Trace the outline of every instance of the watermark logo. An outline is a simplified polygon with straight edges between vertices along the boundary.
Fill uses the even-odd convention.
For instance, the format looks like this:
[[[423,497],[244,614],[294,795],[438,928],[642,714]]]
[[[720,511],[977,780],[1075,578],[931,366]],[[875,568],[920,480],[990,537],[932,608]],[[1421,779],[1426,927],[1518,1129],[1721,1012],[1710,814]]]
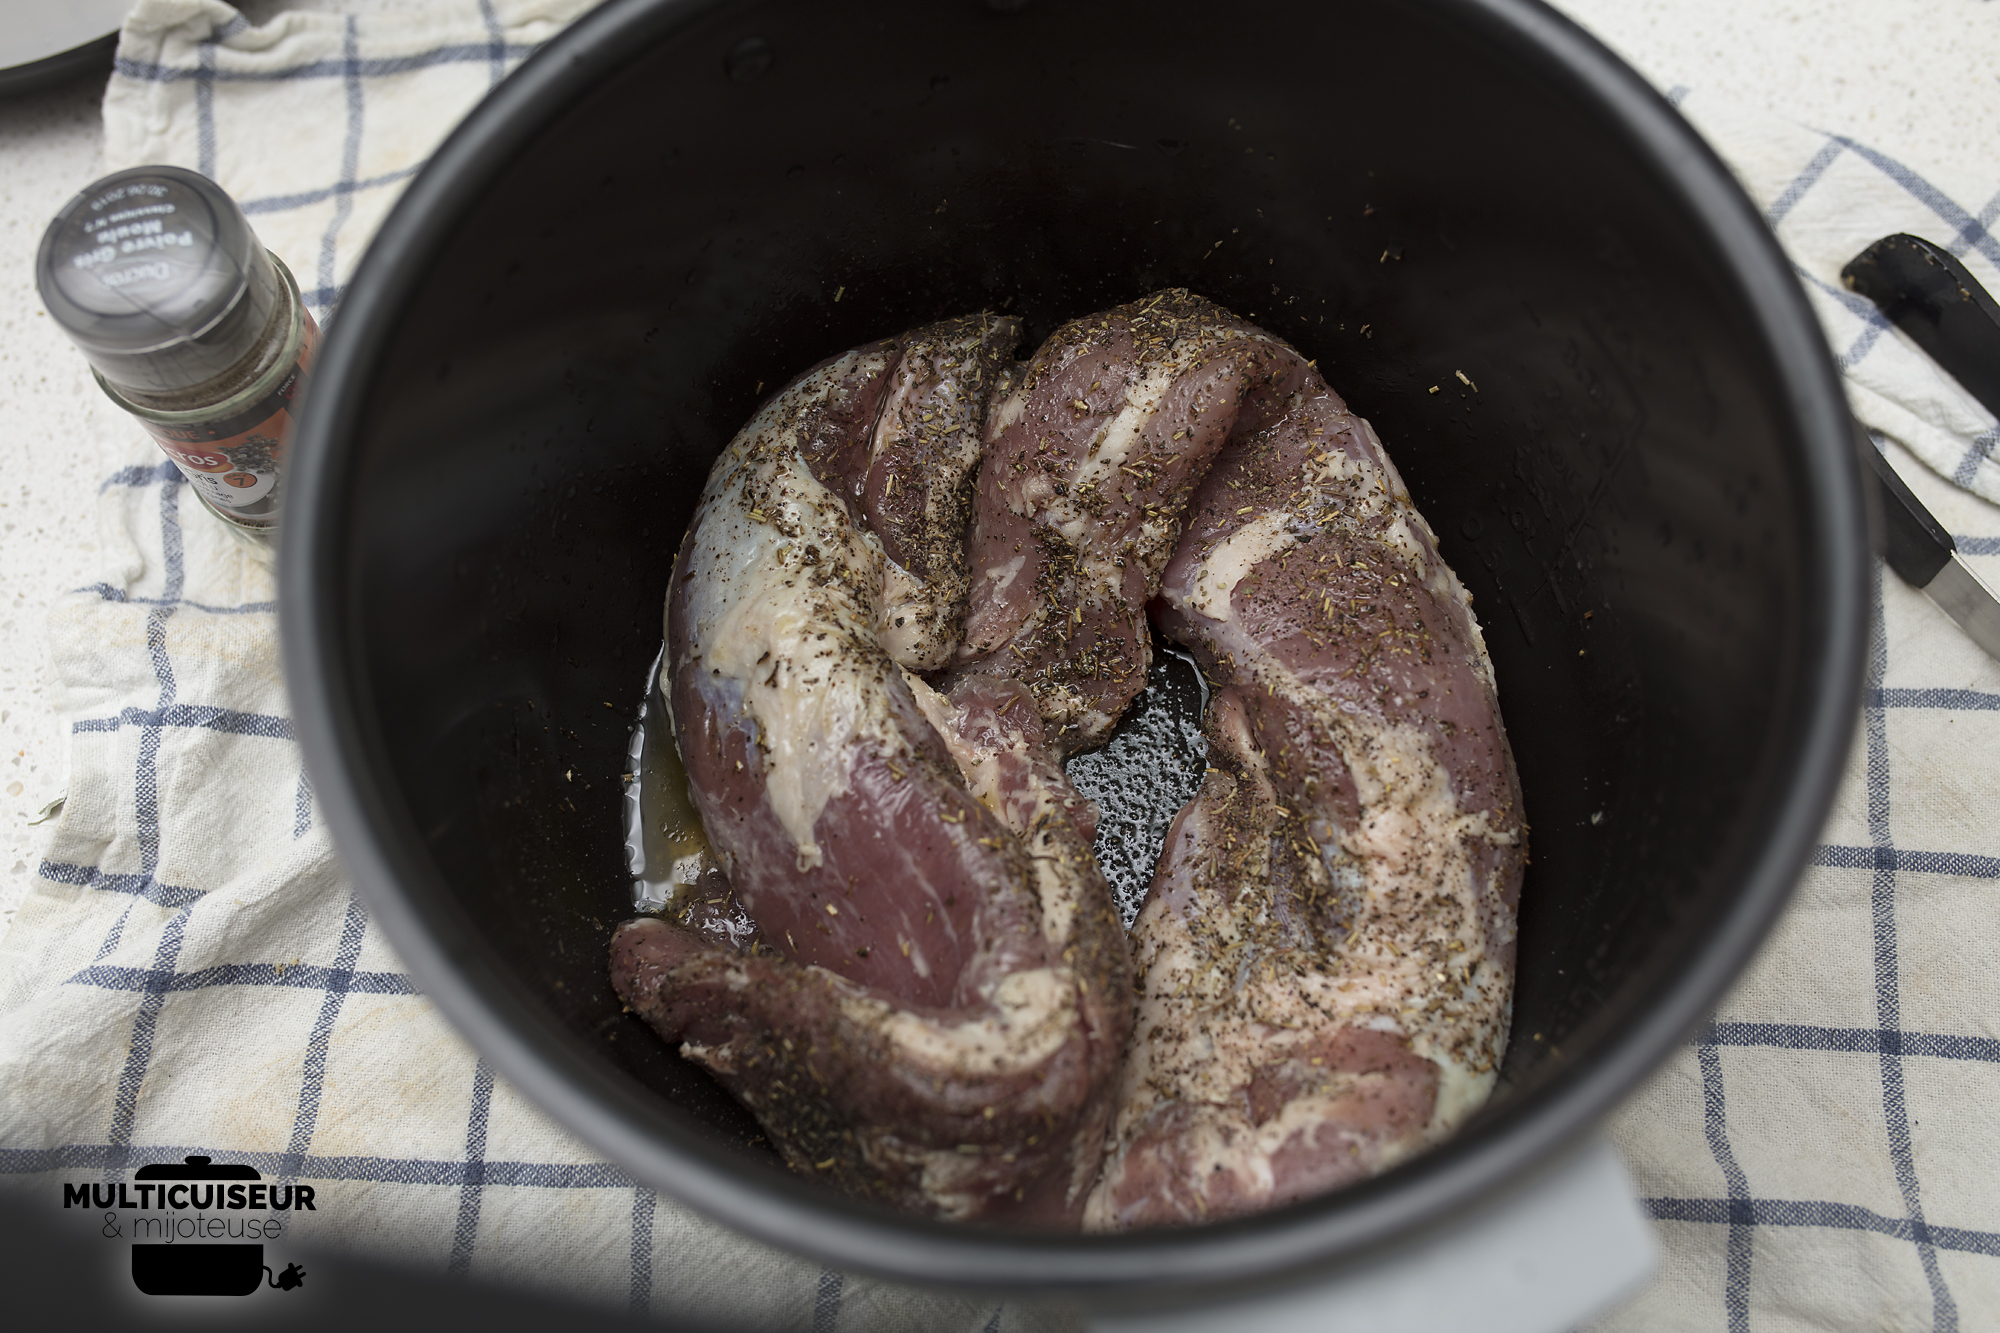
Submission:
[[[153,1295],[244,1296],[266,1286],[288,1291],[302,1287],[306,1272],[294,1262],[275,1275],[264,1261],[264,1242],[281,1239],[286,1220],[277,1214],[316,1210],[314,1187],[303,1185],[266,1185],[257,1169],[244,1164],[217,1164],[204,1155],[188,1155],[181,1164],[158,1164],[140,1168],[128,1184],[63,1184],[63,1207],[104,1209],[101,1233],[106,1239],[131,1241],[133,1281],[140,1291]]]

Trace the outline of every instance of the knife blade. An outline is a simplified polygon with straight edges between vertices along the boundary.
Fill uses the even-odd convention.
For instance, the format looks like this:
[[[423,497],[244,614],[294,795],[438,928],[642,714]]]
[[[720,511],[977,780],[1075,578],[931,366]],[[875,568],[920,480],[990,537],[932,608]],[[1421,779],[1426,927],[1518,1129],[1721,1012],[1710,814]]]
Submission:
[[[1887,458],[1870,442],[1864,441],[1865,451],[1877,479],[1883,516],[1881,553],[1892,570],[1908,584],[1925,592],[1988,654],[2000,660],[2000,600],[1958,555],[1955,541],[1899,477]]]
[[[1944,249],[1914,236],[1895,234],[1878,240],[1841,270],[1846,285],[1872,302],[1981,403],[2000,416],[2000,307],[1963,266]],[[2000,660],[2000,598],[1964,563],[1951,536],[1910,490],[1871,441],[1864,450],[1877,479],[1884,521],[1882,556],[1898,577],[1929,595],[1986,653]]]

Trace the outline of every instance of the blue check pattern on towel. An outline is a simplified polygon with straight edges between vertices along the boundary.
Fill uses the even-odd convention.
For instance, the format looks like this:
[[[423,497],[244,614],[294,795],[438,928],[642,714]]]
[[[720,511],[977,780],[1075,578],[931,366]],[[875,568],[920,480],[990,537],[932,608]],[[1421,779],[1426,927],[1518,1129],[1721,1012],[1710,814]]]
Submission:
[[[58,682],[73,731],[69,798],[30,895],[0,949],[0,1176],[42,1198],[56,1181],[127,1182],[136,1168],[201,1152],[316,1188],[317,1211],[293,1216],[295,1237],[607,1305],[754,1327],[823,1330],[1062,1328],[1073,1318],[913,1292],[830,1272],[719,1230],[628,1179],[513,1093],[436,1016],[353,897],[315,808],[286,716],[269,568],[206,515],[136,430],[130,465],[102,483],[103,581],[63,600],[49,629]],[[2000,920],[2000,671],[1920,595],[1878,571],[1865,723],[1824,845],[1766,951],[1706,1028],[1611,1124],[1659,1227],[1667,1258],[1651,1286],[1596,1326],[1609,1331],[2000,1328],[2000,973],[1992,940]],[[326,318],[361,249],[405,182],[459,115],[588,0],[500,0],[369,18],[293,12],[254,28],[217,0],[144,0],[128,24],[106,106],[106,168],[162,160],[198,168],[229,188]],[[1858,143],[1675,91],[1676,99],[1736,168],[1797,262],[1865,419],[1988,581],[2000,581],[2000,508],[1992,420],[1837,281],[1840,264],[1882,233],[1905,229],[1947,245],[1997,290],[1991,162],[1975,158],[1965,178],[1915,172]]]

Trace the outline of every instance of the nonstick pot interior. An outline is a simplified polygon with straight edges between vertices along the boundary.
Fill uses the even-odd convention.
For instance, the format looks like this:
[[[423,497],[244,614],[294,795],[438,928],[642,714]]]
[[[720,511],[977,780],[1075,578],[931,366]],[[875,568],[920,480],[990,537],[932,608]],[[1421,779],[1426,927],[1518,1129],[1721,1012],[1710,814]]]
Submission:
[[[1860,663],[1863,541],[1851,445],[1834,373],[1790,272],[1742,194],[1668,106],[1573,26],[1526,0],[1019,3],[919,0],[698,5],[613,0],[504,83],[414,182],[359,271],[330,335],[297,444],[283,570],[285,648],[311,771],[347,862],[421,984],[508,1078],[639,1176],[756,1235],[847,1265],[917,1279],[1050,1291],[1158,1291],[1252,1280],[1381,1244],[1494,1188],[1584,1130],[1706,1013],[1780,907],[1824,814],[1850,731]],[[918,323],[985,307],[1022,314],[1031,345],[1061,320],[1170,285],[1188,285],[1296,343],[1376,426],[1482,615],[1532,823],[1513,1043],[1491,1106],[1451,1144],[1361,1187],[1256,1220],[1124,1237],[1063,1237],[926,1223],[847,1201],[783,1171],[739,1107],[625,1013],[606,982],[605,941],[631,902],[621,850],[619,773],[659,627],[670,560],[712,459],[765,393],[824,356]]]

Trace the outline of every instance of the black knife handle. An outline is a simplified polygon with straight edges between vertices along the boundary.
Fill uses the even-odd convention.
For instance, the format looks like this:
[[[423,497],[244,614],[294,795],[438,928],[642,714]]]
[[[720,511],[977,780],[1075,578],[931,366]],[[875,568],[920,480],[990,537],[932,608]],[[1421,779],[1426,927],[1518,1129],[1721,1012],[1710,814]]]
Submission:
[[[1878,481],[1883,515],[1884,558],[1897,575],[1912,586],[1921,589],[1927,586],[1951,559],[1956,549],[1954,540],[1907,487],[1885,456],[1869,443],[1864,448]]]
[[[1906,234],[1894,234],[1878,240],[1843,268],[1841,276],[1849,288],[1867,298],[1990,411],[2000,416],[2000,307],[1954,256],[1929,242]]]

